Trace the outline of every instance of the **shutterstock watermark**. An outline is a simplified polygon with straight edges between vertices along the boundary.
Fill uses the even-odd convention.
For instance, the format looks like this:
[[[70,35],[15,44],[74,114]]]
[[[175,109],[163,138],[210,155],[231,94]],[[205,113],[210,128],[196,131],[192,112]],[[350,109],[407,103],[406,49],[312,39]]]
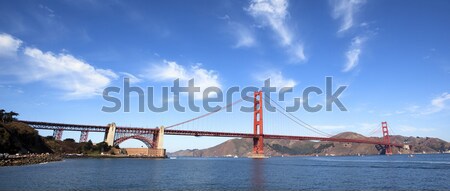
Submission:
[[[243,112],[253,112],[254,92],[263,91],[263,105],[268,112],[276,112],[276,107],[272,104],[277,104],[277,102],[283,102],[292,103],[284,108],[286,112],[295,112],[302,108],[308,112],[317,112],[322,110],[329,111],[333,111],[333,103],[341,111],[348,111],[339,98],[339,97],[348,86],[339,86],[333,92],[333,81],[332,77],[325,77],[325,90],[315,86],[311,86],[304,88],[300,97],[293,96],[293,101],[286,100],[287,94],[294,94],[294,87],[285,87],[279,88],[271,86],[270,79],[265,80],[264,86],[259,88],[251,86],[242,88],[235,86],[228,88],[224,91],[218,87],[211,87],[201,88],[195,85],[194,79],[189,80],[186,86],[181,86],[179,78],[173,81],[173,86],[169,87],[160,87],[161,95],[157,98],[155,95],[155,87],[148,87],[144,89],[137,86],[130,86],[130,78],[124,78],[123,87],[108,87],[103,90],[103,99],[111,104],[102,107],[102,112],[119,112],[122,108],[124,112],[130,112],[131,93],[137,95],[137,100],[139,112],[143,112],[147,109],[153,112],[165,112],[169,110],[169,104],[173,104],[173,108],[177,111],[184,112],[188,109],[194,112],[199,112],[201,106],[205,111],[212,112],[222,109],[225,104],[229,106],[239,100],[233,100],[233,96],[239,96],[241,101],[252,103],[247,105],[240,106],[239,110]],[[310,101],[312,96],[320,97],[324,93],[324,99],[322,104],[318,103],[311,105]],[[225,111],[231,112],[234,107],[227,107]],[[186,106],[181,105],[182,101],[187,101]],[[155,105],[158,101],[160,106]],[[196,104],[201,102],[200,107]],[[159,101],[155,100],[156,97]]]

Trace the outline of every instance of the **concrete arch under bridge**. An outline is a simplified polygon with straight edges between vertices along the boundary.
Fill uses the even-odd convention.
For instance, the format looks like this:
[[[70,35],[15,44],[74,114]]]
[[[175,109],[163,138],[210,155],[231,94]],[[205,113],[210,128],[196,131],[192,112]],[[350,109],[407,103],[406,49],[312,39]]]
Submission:
[[[148,148],[156,148],[155,145],[155,141],[147,137],[140,135],[133,135],[131,136],[127,136],[121,137],[115,140],[113,144],[113,146],[117,146],[124,142],[124,141],[132,139],[138,140],[144,143],[147,147]]]
[[[117,128],[115,123],[110,123],[108,127],[105,132],[105,141],[108,145],[113,146],[117,146],[123,142],[127,140],[133,139],[138,140],[144,143],[148,148],[127,148],[125,149],[129,155],[143,155],[155,157],[165,157],[165,149],[163,148],[164,132],[164,127],[162,126],[159,128],[154,129],[134,128],[129,128],[123,127]]]

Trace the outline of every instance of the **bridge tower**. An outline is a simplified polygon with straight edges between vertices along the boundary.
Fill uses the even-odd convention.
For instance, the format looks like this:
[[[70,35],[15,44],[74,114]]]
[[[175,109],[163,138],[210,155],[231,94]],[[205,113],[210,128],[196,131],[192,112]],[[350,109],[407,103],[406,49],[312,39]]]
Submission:
[[[253,128],[254,132],[253,145],[253,151],[251,156],[249,157],[254,158],[265,158],[264,154],[263,123],[263,92],[261,91],[256,91],[258,92],[254,92],[254,124]]]
[[[114,146],[115,137],[116,131],[116,125],[115,123],[111,123],[108,128],[106,132],[105,131],[105,135],[104,142],[105,142],[110,146]]]
[[[383,140],[386,145],[385,148],[385,154],[388,155],[392,155],[392,147],[391,143],[388,129],[387,122],[382,122],[382,126]]]

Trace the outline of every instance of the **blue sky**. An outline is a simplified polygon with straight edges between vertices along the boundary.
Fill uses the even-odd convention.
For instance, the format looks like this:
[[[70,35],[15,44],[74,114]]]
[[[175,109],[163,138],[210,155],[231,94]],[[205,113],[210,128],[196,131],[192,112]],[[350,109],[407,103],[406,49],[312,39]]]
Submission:
[[[294,92],[290,97],[298,97],[306,86],[324,87],[326,76],[333,76],[335,85],[349,85],[340,98],[347,108],[347,113],[338,110],[309,113],[302,110],[294,114],[303,120],[324,131],[333,134],[345,131],[354,131],[364,134],[369,133],[383,121],[387,121],[395,134],[438,137],[450,141],[450,25],[448,21],[450,2],[443,1],[287,1],[283,0],[221,1],[80,1],[1,1],[0,9],[0,107],[20,113],[20,119],[41,121],[105,125],[114,121],[120,126],[152,127],[172,124],[204,113],[180,113],[172,110],[162,113],[138,112],[136,103],[137,97],[133,96],[131,112],[103,113],[101,107],[110,103],[102,99],[101,92],[108,86],[122,86],[123,77],[130,77],[134,86],[147,87],[170,86],[175,77],[180,77],[183,82],[193,77],[199,87],[218,86],[224,89],[233,86],[261,86],[267,77],[277,86],[294,86]],[[217,130],[251,132],[252,114],[235,112],[208,119],[186,127],[198,130]],[[189,148],[205,148],[221,142],[227,138],[183,137],[167,136],[165,146],[170,151]],[[266,114],[266,132],[283,134],[316,135],[311,132],[291,125],[274,115]],[[123,143],[122,147],[144,145],[138,141],[130,140]],[[63,138],[79,138],[79,132],[65,132]],[[324,103],[324,95],[311,98],[311,103]],[[101,141],[103,135],[91,133],[90,138],[95,142]],[[279,128],[279,123],[284,123],[288,127]],[[40,131],[44,135],[50,135],[50,131]],[[154,97],[158,98],[161,92],[157,91]]]

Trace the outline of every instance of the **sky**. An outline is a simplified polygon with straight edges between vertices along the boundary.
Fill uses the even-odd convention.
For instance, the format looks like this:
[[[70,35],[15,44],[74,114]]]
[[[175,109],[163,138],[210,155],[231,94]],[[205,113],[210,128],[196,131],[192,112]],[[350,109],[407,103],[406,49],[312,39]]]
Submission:
[[[262,86],[265,79],[269,78],[275,87],[291,86],[294,90],[281,105],[291,105],[294,97],[301,97],[303,90],[312,85],[325,90],[325,77],[333,76],[333,88],[343,85],[348,86],[339,98],[348,111],[340,111],[335,105],[332,111],[307,112],[301,109],[293,114],[314,127],[330,134],[352,131],[367,135],[379,128],[382,121],[387,121],[392,134],[426,137],[437,137],[450,142],[450,35],[450,2],[442,0],[430,1],[366,1],[362,0],[326,1],[251,0],[247,1],[218,0],[172,1],[103,1],[91,0],[69,1],[18,1],[0,1],[0,108],[20,113],[19,119],[24,120],[101,125],[114,122],[119,126],[146,127],[166,126],[207,113],[187,111],[181,112],[173,110],[173,96],[166,100],[170,108],[167,112],[138,111],[137,96],[132,94],[130,113],[122,110],[111,113],[101,111],[103,106],[112,106],[101,95],[106,87],[123,87],[123,78],[130,78],[131,85],[142,88],[155,87],[154,93],[145,95],[161,101],[161,87],[170,87],[178,77],[183,85],[191,78],[203,91],[206,87],[215,86],[225,90],[230,87]],[[178,128],[183,129],[237,132],[252,132],[253,114],[236,111],[216,115]],[[181,149],[208,148],[229,138],[166,136],[165,146],[169,152]],[[265,112],[265,133],[319,136],[292,123],[278,114]],[[325,103],[325,94],[317,95],[313,93],[308,100],[312,105]],[[126,140],[120,147],[140,147],[145,144],[136,140]],[[90,133],[89,138],[96,142],[103,141],[102,133]],[[79,132],[64,132],[63,138],[79,139]],[[195,103],[201,106],[201,96],[195,96]],[[187,96],[182,94],[180,103],[186,104]],[[41,135],[52,135],[51,131],[40,130]],[[112,95],[122,99],[123,92]]]

